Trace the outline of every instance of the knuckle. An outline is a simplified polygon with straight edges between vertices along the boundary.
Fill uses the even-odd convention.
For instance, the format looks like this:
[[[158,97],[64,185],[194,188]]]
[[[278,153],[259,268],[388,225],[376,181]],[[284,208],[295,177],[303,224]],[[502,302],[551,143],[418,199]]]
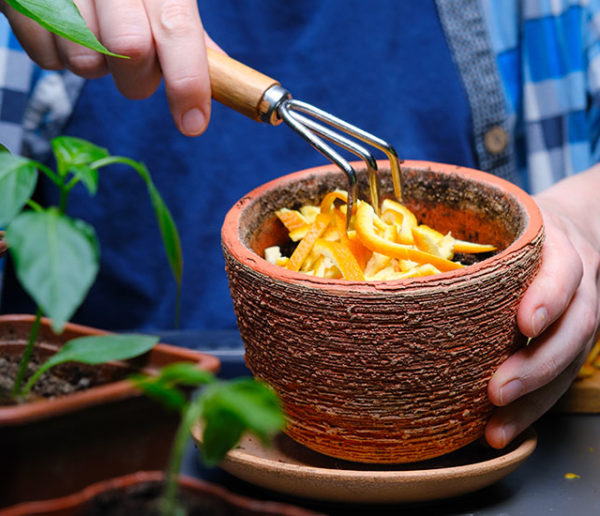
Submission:
[[[118,54],[127,56],[133,60],[139,59],[144,57],[151,53],[153,49],[152,39],[143,34],[135,32],[130,32],[128,33],[123,33],[106,42],[106,46],[113,52]]]
[[[43,57],[36,58],[36,62],[42,69],[55,71],[62,70],[67,67],[65,65],[58,56],[41,56]]]
[[[160,24],[162,29],[169,35],[186,35],[191,29],[190,20],[194,19],[194,12],[192,8],[192,3],[186,0],[165,0],[161,6],[160,17]]]
[[[535,371],[535,379],[530,377],[530,380],[534,389],[553,381],[563,369],[560,364],[556,356],[552,355],[544,359],[538,366]]]
[[[202,77],[197,74],[189,74],[181,76],[169,78],[167,87],[169,91],[169,93],[177,96],[189,94],[192,91],[198,91],[199,87],[201,87]]]
[[[99,54],[86,53],[84,54],[77,54],[66,56],[66,67],[76,74],[86,78],[96,78],[105,72],[106,66],[104,58]]]

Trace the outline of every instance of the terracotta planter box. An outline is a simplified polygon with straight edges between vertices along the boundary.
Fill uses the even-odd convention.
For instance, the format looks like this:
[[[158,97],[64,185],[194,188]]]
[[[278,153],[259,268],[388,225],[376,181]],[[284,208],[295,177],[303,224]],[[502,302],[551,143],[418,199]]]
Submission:
[[[218,371],[219,363],[217,357],[158,343],[151,352],[124,363],[99,366],[95,366],[97,380],[105,383],[57,399],[37,401],[15,406],[0,406],[0,507],[28,500],[37,500],[69,494],[96,481],[145,469],[162,469],[166,465],[173,435],[178,423],[177,414],[166,410],[134,389],[131,383],[124,379],[131,371],[127,366],[148,371],[179,361],[196,362],[199,367],[214,372]],[[33,316],[0,316],[0,355],[21,354],[26,343]],[[43,320],[36,348],[44,354],[50,354],[68,340],[79,336],[103,334],[104,331],[68,323],[61,335],[54,335],[47,322]]]
[[[119,515],[126,513],[119,504],[120,499],[131,504],[135,499],[143,500],[150,495],[154,495],[160,492],[163,473],[159,471],[146,471],[112,479],[94,484],[81,491],[68,496],[55,499],[21,504],[7,509],[3,516],[33,516],[37,515],[62,516],[89,514],[112,514],[115,510],[120,509]],[[281,516],[316,516],[316,513],[282,503],[256,500],[234,494],[219,486],[188,477],[180,477],[180,491],[190,502],[191,514],[211,514]],[[129,510],[128,514],[142,514],[139,512],[135,513],[135,503]],[[131,496],[127,497],[128,492]]]
[[[283,399],[288,419],[286,434],[320,453],[349,460],[378,463],[410,462],[439,456],[459,448],[481,437],[493,408],[487,397],[487,383],[497,367],[526,341],[517,328],[516,312],[521,298],[540,265],[543,236],[542,217],[532,198],[514,185],[483,172],[436,163],[407,161],[402,164],[404,201],[421,222],[458,238],[497,245],[500,252],[474,265],[438,275],[401,280],[356,282],[312,277],[271,264],[262,258],[265,247],[284,244],[288,234],[273,213],[281,207],[295,208],[307,202],[318,203],[329,190],[345,187],[345,178],[335,166],[324,166],[281,177],[250,192],[228,212],[222,230],[222,241],[230,287],[241,335],[246,347],[246,362],[254,374],[273,386]],[[360,199],[369,199],[365,166],[355,163],[359,177]],[[381,162],[384,195],[393,193],[388,163]]]

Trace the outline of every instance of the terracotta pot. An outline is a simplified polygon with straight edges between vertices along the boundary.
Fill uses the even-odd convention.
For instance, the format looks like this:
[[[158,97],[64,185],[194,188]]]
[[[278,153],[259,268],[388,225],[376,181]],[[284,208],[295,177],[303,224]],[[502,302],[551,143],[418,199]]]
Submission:
[[[123,499],[122,494],[132,493],[132,498],[142,500],[149,495],[159,494],[164,475],[159,471],[144,471],[90,485],[81,491],[68,496],[55,499],[21,504],[7,509],[2,515],[9,516],[59,515],[64,516],[91,514],[113,514],[119,510],[118,501]],[[247,515],[316,516],[316,513],[282,503],[256,500],[234,494],[219,486],[188,477],[179,478],[180,490],[191,502],[197,504],[198,510],[189,514],[214,514]],[[124,514],[123,510],[117,514]]]
[[[228,212],[221,233],[228,277],[238,324],[246,349],[246,361],[253,374],[273,386],[283,400],[288,418],[287,433],[295,440],[321,453],[349,460],[378,463],[410,462],[435,457],[459,448],[479,438],[493,409],[487,397],[487,384],[496,367],[525,342],[516,325],[516,307],[540,264],[543,235],[542,217],[533,200],[522,190],[503,180],[480,171],[428,162],[404,162],[402,169],[405,202],[423,223],[462,239],[495,244],[502,251],[474,265],[435,276],[385,282],[356,282],[315,278],[274,265],[261,258],[265,247],[284,242],[287,234],[272,212],[278,208],[318,202],[327,191],[344,186],[344,178],[333,165],[310,169],[279,178],[250,192]],[[355,163],[360,177],[360,197],[369,199],[365,169]],[[384,194],[393,192],[387,164],[381,163]]]
[[[174,362],[184,361],[195,362],[200,367],[215,373],[220,366],[216,357],[164,344],[157,344],[150,352],[126,362],[94,366],[95,376],[103,384],[56,399],[39,401],[13,406],[0,406],[0,453],[2,468],[0,472],[0,507],[23,501],[49,498],[71,493],[96,481],[145,469],[163,469],[167,462],[173,437],[178,423],[177,413],[166,410],[137,391],[125,377],[131,373],[131,369],[150,371]],[[0,355],[21,354],[26,343],[33,317],[26,315],[0,315]],[[68,323],[62,334],[57,336],[51,330],[47,320],[43,320],[36,348],[43,355],[50,355],[66,341],[79,336],[103,334],[101,330]]]

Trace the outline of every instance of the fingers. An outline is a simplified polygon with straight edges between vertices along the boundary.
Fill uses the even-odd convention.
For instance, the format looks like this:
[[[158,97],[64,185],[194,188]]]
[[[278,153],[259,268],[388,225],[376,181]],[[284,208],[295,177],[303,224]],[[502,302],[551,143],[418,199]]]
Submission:
[[[108,71],[108,67],[104,55],[63,38],[55,37],[56,46],[61,61],[65,67],[74,73],[88,79],[97,78],[105,75]],[[98,25],[93,0],[75,0],[75,3],[91,31],[98,37]]]
[[[56,70],[65,68],[59,56],[55,42],[54,36],[32,20],[18,12],[8,5],[2,2],[3,10],[15,35],[26,52],[40,67],[50,70]]]
[[[549,410],[568,388],[577,372],[585,359],[585,353],[581,353],[575,361],[552,382],[539,390],[521,398],[508,406],[497,409],[487,425],[485,431],[485,437],[490,446],[499,449],[503,448],[540,417]]]
[[[518,312],[518,325],[523,334],[529,337],[535,337],[540,334],[551,324],[555,321],[568,305],[580,282],[583,272],[582,262],[580,256],[569,239],[560,221],[550,213],[544,213],[546,237],[543,251],[541,268],[521,301]]]
[[[30,56],[42,67],[48,69],[66,68],[86,78],[96,78],[110,72],[119,91],[130,99],[143,99],[154,93],[163,78],[170,109],[176,125],[182,133],[191,136],[200,134],[205,130],[210,116],[211,94],[206,51],[205,37],[209,45],[217,47],[204,32],[195,0],[76,0],[76,4],[89,27],[98,37],[104,46],[114,53],[125,55],[130,59],[107,57],[47,32],[36,23],[7,6],[3,6],[15,33]]]
[[[195,0],[146,0],[147,11],[165,83],[166,92],[173,118],[180,131],[187,135],[198,135],[204,131],[210,116],[210,85],[205,45],[205,36]]]
[[[586,260],[583,275],[574,295],[563,309],[564,313],[542,334],[533,340],[531,344],[515,353],[500,366],[491,379],[487,391],[492,402],[500,407],[509,404],[520,396],[533,391],[553,380],[574,361],[584,348],[589,349],[597,330],[598,322],[598,262],[590,248],[589,256]],[[553,280],[559,283],[570,280],[568,272],[563,279],[560,269],[556,269]]]
[[[575,226],[559,215],[545,212],[544,217],[547,234],[540,273],[523,298],[518,315],[519,325],[524,334],[535,337],[530,345],[520,350],[505,361],[494,374],[488,386],[488,394],[491,402],[500,407],[490,421],[486,430],[486,438],[492,446],[499,448],[504,446],[551,407],[567,389],[579,370],[597,337],[600,317],[600,254]],[[542,308],[546,310],[543,320],[535,321],[535,313]]]
[[[101,41],[110,51],[130,57],[127,59],[107,57],[107,63],[116,85],[120,92],[127,97],[133,99],[141,99],[150,96],[156,89],[160,83],[162,77],[156,53],[150,24],[143,0],[103,0],[95,2],[98,27]]]

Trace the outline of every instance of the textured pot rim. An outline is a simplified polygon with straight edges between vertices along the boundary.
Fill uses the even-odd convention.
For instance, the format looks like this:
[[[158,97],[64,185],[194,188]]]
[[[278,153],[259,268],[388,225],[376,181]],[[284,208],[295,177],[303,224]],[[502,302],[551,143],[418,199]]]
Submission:
[[[90,407],[127,398],[144,396],[130,381],[123,379],[70,394],[54,399],[36,401],[15,406],[0,407],[0,426],[19,425],[31,423],[74,412]],[[173,357],[172,362],[179,361],[196,362],[198,366],[214,373],[218,372],[221,363],[216,356],[167,344],[157,343],[151,351]],[[111,333],[104,330],[68,322],[63,330],[86,335],[103,335]],[[6,322],[21,322],[32,323],[36,317],[26,314],[0,315],[0,325]],[[42,324],[49,325],[48,319],[42,317]]]
[[[378,291],[397,288],[398,285],[423,286],[439,282],[444,279],[458,279],[472,276],[482,271],[493,267],[532,242],[543,229],[543,222],[541,212],[532,197],[519,187],[501,178],[479,170],[455,165],[426,161],[406,160],[401,163],[401,168],[432,170],[450,175],[457,175],[467,180],[478,182],[504,191],[516,200],[528,217],[526,226],[520,236],[505,249],[491,257],[470,266],[431,276],[388,281],[355,281],[314,277],[300,272],[295,272],[269,262],[242,243],[239,232],[240,224],[245,211],[252,203],[271,190],[290,184],[311,176],[339,172],[335,165],[325,165],[306,169],[282,176],[255,188],[238,201],[226,214],[221,233],[222,243],[233,257],[255,271],[277,280],[307,287],[341,290]],[[358,169],[363,167],[362,162],[352,162]],[[388,164],[384,161],[378,163]]]
[[[71,513],[76,508],[85,504],[101,493],[115,489],[125,489],[131,486],[148,482],[162,482],[165,476],[163,471],[141,471],[127,475],[109,479],[92,484],[78,492],[63,497],[39,501],[25,502],[6,509],[5,516],[17,516],[33,514],[44,514],[51,513],[62,514],[67,511]],[[254,499],[234,493],[219,485],[189,476],[179,475],[179,483],[181,487],[194,491],[211,495],[236,507],[254,511],[261,511],[265,514],[278,514],[290,516],[306,516],[315,515],[316,513],[281,502],[273,502]]]

